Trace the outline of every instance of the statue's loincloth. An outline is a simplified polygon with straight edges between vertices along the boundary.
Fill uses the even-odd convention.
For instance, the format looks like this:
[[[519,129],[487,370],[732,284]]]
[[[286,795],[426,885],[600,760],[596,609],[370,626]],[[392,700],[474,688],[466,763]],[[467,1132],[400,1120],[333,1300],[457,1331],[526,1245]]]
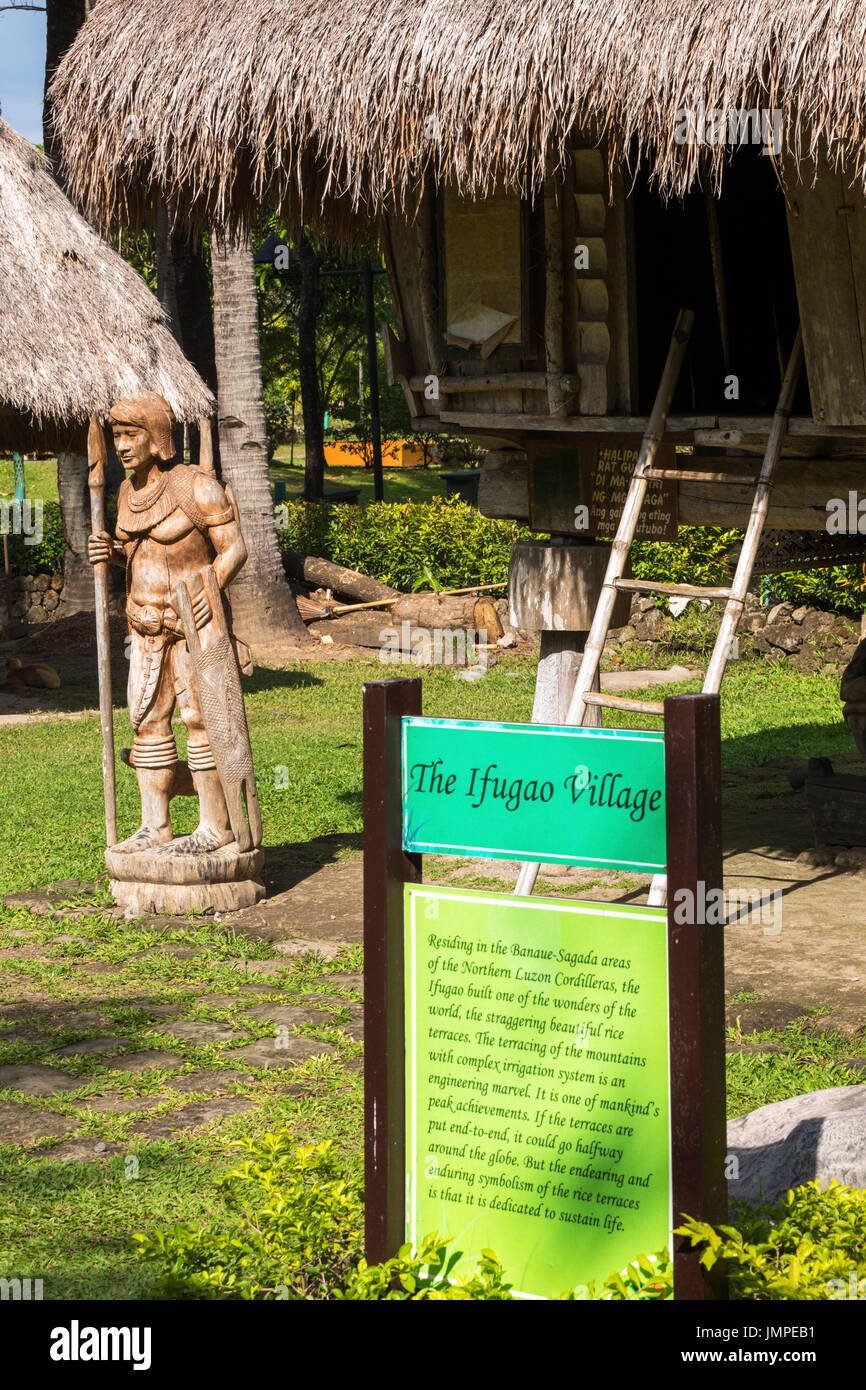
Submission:
[[[130,663],[127,694],[131,722],[136,734],[160,695],[166,696],[166,686],[169,682],[174,697],[181,702],[181,713],[190,706],[197,707],[191,657],[185,638],[172,631],[164,630],[154,633],[144,633],[133,627],[130,633]]]

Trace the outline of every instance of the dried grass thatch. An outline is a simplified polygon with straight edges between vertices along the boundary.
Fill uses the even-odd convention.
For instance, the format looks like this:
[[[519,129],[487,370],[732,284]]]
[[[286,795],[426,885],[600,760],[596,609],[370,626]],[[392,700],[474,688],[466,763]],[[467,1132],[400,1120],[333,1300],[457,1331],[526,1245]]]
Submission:
[[[193,419],[211,412],[214,402],[204,383],[183,354],[166,323],[162,308],[141,278],[93,230],[72,207],[48,172],[48,165],[37,150],[0,119],[0,305],[3,309],[0,342],[0,448],[59,448],[94,412],[107,413],[115,398],[142,390],[160,391],[180,419]]]
[[[547,147],[562,157],[574,127],[583,126],[606,138],[612,161],[638,148],[667,192],[684,192],[706,160],[707,150],[673,142],[675,114],[685,108],[780,108],[787,142],[797,152],[817,151],[824,143],[860,177],[866,176],[866,7],[861,0],[468,0],[99,0],[59,71],[54,90],[74,190],[92,217],[140,218],[146,184],[155,183],[203,220],[244,220],[254,202],[274,202],[294,221],[306,192],[305,217],[321,208],[332,221],[351,209],[409,202],[422,170],[455,177],[467,191],[482,192],[499,178],[523,187],[537,188]],[[709,161],[718,180],[726,152],[716,146]]]

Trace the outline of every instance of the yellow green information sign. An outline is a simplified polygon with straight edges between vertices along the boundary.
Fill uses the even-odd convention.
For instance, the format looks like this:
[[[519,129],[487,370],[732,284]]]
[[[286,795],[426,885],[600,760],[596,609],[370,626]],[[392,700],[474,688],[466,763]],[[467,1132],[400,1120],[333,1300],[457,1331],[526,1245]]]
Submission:
[[[661,732],[407,717],[402,720],[403,844],[408,851],[560,863],[652,873],[664,872],[666,865],[664,742]]]
[[[665,909],[477,892],[427,885],[405,885],[407,1237],[416,1247],[430,1231],[449,1236],[464,1256],[454,1273],[473,1269],[483,1248],[495,1250],[518,1294],[548,1298],[604,1278],[639,1254],[657,1252],[669,1244],[671,1223],[668,1039],[667,925]]]

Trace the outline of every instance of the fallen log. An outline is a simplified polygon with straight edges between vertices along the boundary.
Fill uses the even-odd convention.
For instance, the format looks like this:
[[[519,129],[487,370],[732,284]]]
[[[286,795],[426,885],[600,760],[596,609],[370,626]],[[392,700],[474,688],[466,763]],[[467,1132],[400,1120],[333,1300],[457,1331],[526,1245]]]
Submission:
[[[303,555],[297,552],[288,551],[283,553],[284,563],[289,575],[294,578],[361,602],[389,601],[400,597],[399,591],[382,584],[372,578],[318,557]]]
[[[447,595],[421,593],[403,596],[391,606],[389,622],[398,627],[404,621],[429,629],[448,629],[474,627],[474,611],[476,600],[473,596]]]
[[[369,611],[317,621],[309,623],[309,631],[319,638],[328,637],[335,643],[383,650],[387,648],[389,634],[393,631],[390,616],[386,613]]]

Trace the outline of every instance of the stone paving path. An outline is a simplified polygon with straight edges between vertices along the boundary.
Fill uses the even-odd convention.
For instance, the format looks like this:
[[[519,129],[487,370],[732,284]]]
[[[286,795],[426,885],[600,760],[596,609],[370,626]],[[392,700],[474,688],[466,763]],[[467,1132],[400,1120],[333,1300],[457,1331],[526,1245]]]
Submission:
[[[308,1062],[358,1073],[363,1035],[362,975],[355,967],[361,933],[359,861],[335,863],[315,872],[300,868],[294,887],[226,922],[160,917],[125,923],[115,909],[93,906],[97,885],[68,881],[40,891],[8,895],[5,906],[22,910],[0,942],[0,1145],[23,1145],[23,1153],[42,1160],[93,1161],[225,1123],[277,1095],[305,1095],[312,1085]]]

